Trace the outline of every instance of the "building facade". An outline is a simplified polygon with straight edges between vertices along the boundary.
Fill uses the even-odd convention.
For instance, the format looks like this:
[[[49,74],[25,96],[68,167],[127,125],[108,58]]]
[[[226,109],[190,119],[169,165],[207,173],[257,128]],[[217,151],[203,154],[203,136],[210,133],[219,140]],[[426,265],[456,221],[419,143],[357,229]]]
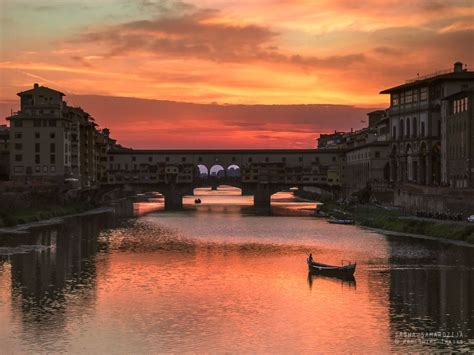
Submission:
[[[10,128],[5,125],[0,125],[0,181],[4,181],[9,179],[10,165]]]
[[[474,72],[464,69],[462,63],[456,62],[453,70],[440,72],[424,77],[420,77],[401,85],[384,90],[381,94],[390,94],[390,106],[389,110],[391,142],[390,165],[391,180],[395,183],[439,186],[448,183],[442,179],[442,165],[446,163],[446,155],[441,152],[445,146],[442,142],[444,133],[442,129],[442,101],[444,97],[460,91],[474,85]]]
[[[446,162],[442,167],[442,178],[451,188],[474,188],[474,120],[473,112],[474,88],[469,89],[465,89],[452,95],[445,97],[443,109],[442,126],[445,132],[443,141],[446,147],[443,151],[446,158],[441,160]]]
[[[10,181],[61,183],[67,181],[76,181],[78,186],[85,188],[97,186],[106,165],[105,150],[101,148],[110,143],[110,137],[102,137],[103,133],[97,129],[97,125],[89,114],[80,108],[70,107],[63,99],[65,95],[61,92],[34,83],[33,89],[18,93],[20,100],[20,110],[6,119],[10,121]]]

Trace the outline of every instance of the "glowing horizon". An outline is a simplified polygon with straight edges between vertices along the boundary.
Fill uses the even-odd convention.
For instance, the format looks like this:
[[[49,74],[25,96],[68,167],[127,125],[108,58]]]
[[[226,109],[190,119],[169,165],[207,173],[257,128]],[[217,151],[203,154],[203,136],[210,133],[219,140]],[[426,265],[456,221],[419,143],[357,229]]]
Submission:
[[[15,94],[31,87],[33,81],[63,91],[70,97],[85,95],[178,101],[205,104],[274,105],[332,104],[381,109],[388,105],[388,98],[378,93],[385,88],[397,85],[417,75],[451,67],[454,62],[474,63],[474,53],[470,48],[474,35],[474,2],[461,0],[447,2],[418,0],[407,4],[392,0],[371,0],[349,4],[345,1],[268,0],[231,2],[220,0],[203,0],[198,4],[176,1],[143,0],[132,2],[121,0],[92,1],[28,0],[0,0],[1,20],[0,101],[8,107],[16,98]],[[109,117],[97,116],[98,120],[116,131]],[[349,120],[344,127],[349,128],[364,117]],[[129,121],[142,121],[141,117],[130,116]],[[316,126],[315,133],[329,130]],[[110,107],[110,116],[115,114],[114,107]],[[245,131],[238,131],[237,136],[246,135]],[[197,116],[196,121],[209,118]],[[131,144],[141,144],[138,139]],[[147,127],[141,127],[144,135]],[[84,109],[90,110],[85,102]]]

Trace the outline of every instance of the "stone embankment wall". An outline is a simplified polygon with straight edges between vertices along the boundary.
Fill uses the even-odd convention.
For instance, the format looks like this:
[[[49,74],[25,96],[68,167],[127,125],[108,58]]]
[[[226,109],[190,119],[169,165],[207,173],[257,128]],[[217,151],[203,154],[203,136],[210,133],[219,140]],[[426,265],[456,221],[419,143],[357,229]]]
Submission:
[[[401,207],[411,212],[422,211],[428,211],[446,213],[462,213],[466,215],[474,214],[474,189],[458,189],[434,187],[403,186],[405,187],[395,188],[394,197],[394,205]]]
[[[32,208],[41,208],[50,205],[60,205],[62,202],[62,197],[60,190],[57,186],[18,186],[7,184],[2,184],[0,191],[0,211],[8,211]]]

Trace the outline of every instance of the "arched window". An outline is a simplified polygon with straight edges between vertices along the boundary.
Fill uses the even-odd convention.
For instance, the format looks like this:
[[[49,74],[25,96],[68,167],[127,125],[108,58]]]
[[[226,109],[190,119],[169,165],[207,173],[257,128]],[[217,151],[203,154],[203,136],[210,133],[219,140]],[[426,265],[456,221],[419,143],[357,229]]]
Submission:
[[[413,126],[412,133],[413,137],[416,138],[417,136],[417,121],[416,117],[413,117],[412,126]]]

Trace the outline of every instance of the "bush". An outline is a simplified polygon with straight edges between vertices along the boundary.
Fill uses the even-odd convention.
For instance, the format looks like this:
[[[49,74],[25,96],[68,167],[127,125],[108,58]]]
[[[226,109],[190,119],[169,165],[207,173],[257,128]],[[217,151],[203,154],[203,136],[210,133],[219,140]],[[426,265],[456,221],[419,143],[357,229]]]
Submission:
[[[1,218],[3,221],[3,225],[7,227],[13,227],[13,226],[17,225],[17,221],[15,217],[12,215],[8,213],[2,213]]]

